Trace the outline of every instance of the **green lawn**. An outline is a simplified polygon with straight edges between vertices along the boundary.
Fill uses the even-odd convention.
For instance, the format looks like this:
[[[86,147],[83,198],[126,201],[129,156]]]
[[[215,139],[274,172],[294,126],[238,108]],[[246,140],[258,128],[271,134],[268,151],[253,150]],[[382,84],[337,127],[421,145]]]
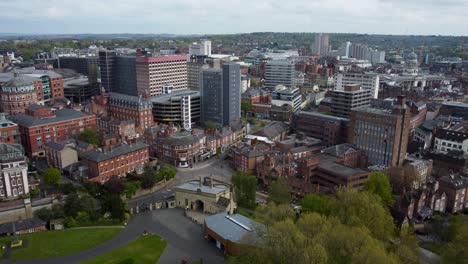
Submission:
[[[132,263],[136,264],[145,263],[156,263],[159,259],[161,255],[166,247],[167,242],[159,236],[155,235],[148,235],[140,237],[126,245],[120,248],[81,263],[82,264],[104,264],[127,263]]]
[[[11,257],[14,260],[37,259],[57,257],[67,255],[85,250],[98,245],[110,239],[118,233],[123,230],[120,226],[113,228],[101,228],[71,229],[59,231],[54,231],[34,233],[20,236],[20,238],[28,237],[29,242],[26,248],[13,251]],[[11,241],[12,237],[0,239],[0,244]]]

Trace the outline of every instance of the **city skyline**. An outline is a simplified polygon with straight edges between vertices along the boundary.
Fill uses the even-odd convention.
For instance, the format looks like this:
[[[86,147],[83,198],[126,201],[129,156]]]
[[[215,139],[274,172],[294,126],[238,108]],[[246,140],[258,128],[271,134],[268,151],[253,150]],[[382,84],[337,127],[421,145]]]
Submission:
[[[220,3],[212,0],[193,1],[187,0],[179,0],[167,2],[143,0],[131,1],[68,1],[33,1],[19,0],[17,1],[0,1],[0,8],[7,11],[0,19],[0,24],[7,25],[2,33],[32,34],[64,34],[93,33],[97,34],[116,33],[146,33],[201,34],[232,34],[246,32],[345,32],[379,34],[414,35],[468,35],[468,29],[459,26],[468,23],[468,17],[464,16],[463,10],[468,10],[468,0],[433,1],[369,0],[360,0],[352,5],[344,0],[320,1],[310,1],[296,0],[280,3],[270,0],[250,2],[244,0]],[[34,10],[45,10],[42,12],[34,12]]]

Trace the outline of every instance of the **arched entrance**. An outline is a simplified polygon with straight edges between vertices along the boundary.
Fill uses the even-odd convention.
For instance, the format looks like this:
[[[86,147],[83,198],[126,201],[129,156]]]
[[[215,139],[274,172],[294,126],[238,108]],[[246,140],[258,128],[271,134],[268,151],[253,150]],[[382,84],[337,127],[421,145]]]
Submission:
[[[204,210],[204,205],[203,201],[199,200],[196,200],[195,202],[195,206],[194,210],[200,211],[203,212]]]

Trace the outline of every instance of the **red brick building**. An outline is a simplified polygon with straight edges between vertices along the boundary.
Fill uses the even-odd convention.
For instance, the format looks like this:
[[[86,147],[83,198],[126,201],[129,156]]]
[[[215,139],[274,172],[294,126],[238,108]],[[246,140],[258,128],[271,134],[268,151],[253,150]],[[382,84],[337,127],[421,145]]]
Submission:
[[[140,96],[132,96],[116,93],[110,93],[108,100],[108,114],[112,119],[123,120],[133,120],[135,123],[135,127],[139,129],[143,132],[147,128],[153,126],[152,103],[150,100],[150,96],[147,91],[144,95]]]
[[[30,105],[38,103],[42,95],[42,84],[39,79],[27,76],[21,76],[15,73],[14,77],[7,82],[1,84],[0,93],[0,110],[9,114],[12,115],[20,113],[24,113],[26,108]]]
[[[95,150],[84,153],[81,158],[81,163],[89,168],[89,175],[88,180],[93,182],[104,183],[109,180],[113,176],[124,177],[128,173],[135,171],[141,173],[145,164],[149,162],[149,145],[141,142],[131,143],[122,142],[114,145],[111,145],[102,149]]]
[[[0,115],[0,143],[7,143],[11,144],[16,143],[20,143],[19,132],[19,130],[18,125],[7,119],[6,120],[6,115]]]
[[[96,130],[96,117],[82,112],[66,108],[55,110],[44,106],[32,105],[26,109],[26,114],[18,114],[9,118],[18,125],[21,137],[21,143],[25,148],[25,152],[29,157],[38,156],[45,156],[45,144],[73,138],[79,135],[79,133],[89,128],[95,130]]]
[[[462,212],[466,208],[468,208],[468,177],[457,174],[453,174],[439,178],[439,188],[440,192],[445,192],[447,195],[447,212],[452,213]]]

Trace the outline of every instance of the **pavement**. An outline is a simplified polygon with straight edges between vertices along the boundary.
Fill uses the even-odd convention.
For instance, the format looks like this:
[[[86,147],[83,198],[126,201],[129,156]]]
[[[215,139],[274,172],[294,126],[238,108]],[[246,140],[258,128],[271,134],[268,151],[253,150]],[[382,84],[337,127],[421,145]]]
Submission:
[[[100,255],[123,246],[127,244],[143,234],[144,230],[159,235],[165,239],[168,243],[167,247],[160,258],[158,263],[165,264],[180,263],[183,258],[189,263],[203,259],[203,263],[212,264],[225,263],[224,255],[221,251],[217,250],[215,246],[204,239],[202,226],[195,223],[184,216],[183,210],[177,209],[162,209],[142,213],[134,215],[124,230],[108,241],[93,248],[74,254],[66,256],[49,259],[24,261],[19,261],[13,262],[19,264],[52,264],[77,263]],[[3,259],[2,263],[13,263]]]

